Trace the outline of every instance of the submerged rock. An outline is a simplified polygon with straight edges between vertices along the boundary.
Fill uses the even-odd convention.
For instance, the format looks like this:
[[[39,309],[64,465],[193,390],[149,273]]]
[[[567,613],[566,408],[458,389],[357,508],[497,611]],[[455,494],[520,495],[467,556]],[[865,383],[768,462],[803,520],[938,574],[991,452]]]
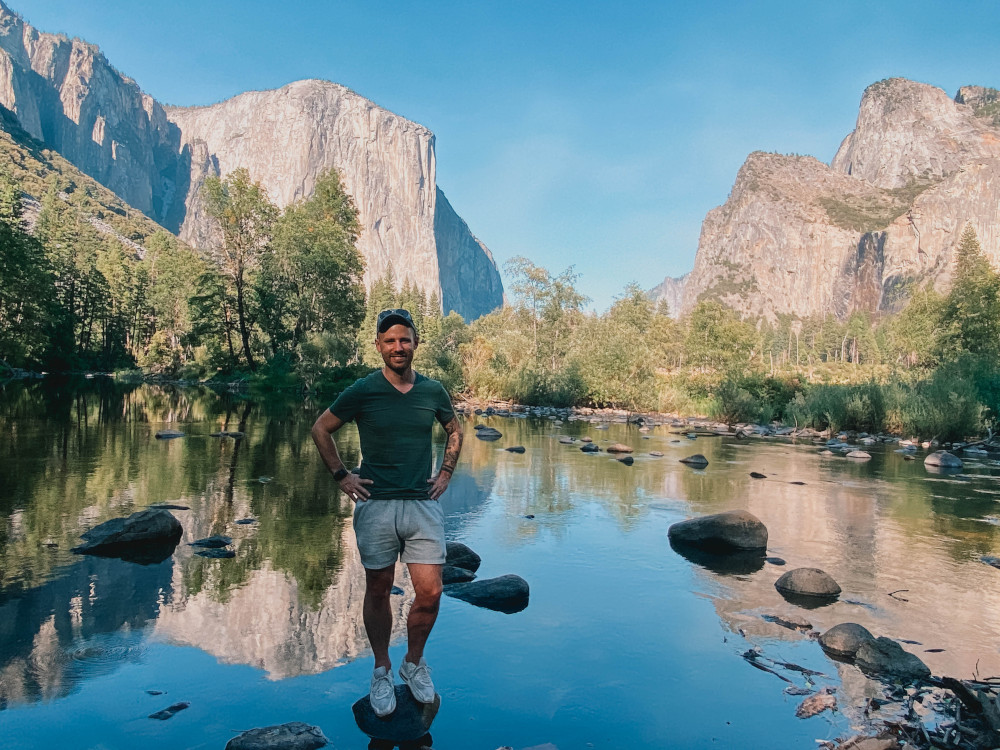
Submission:
[[[148,718],[160,720],[167,720],[180,711],[186,709],[190,706],[190,702],[178,702],[165,709],[161,710],[149,715]]]
[[[168,429],[155,432],[155,439],[166,440],[184,437],[185,433],[181,431]]]
[[[623,444],[619,443],[615,443],[605,449],[610,453],[633,453],[633,447]]]
[[[460,542],[450,541],[446,543],[446,565],[463,568],[474,573],[479,569],[481,562],[481,557],[466,545]]]
[[[230,740],[224,750],[317,750],[327,745],[328,741],[319,727],[309,725],[303,722],[291,722],[283,724],[254,729],[244,732]],[[367,695],[364,700],[368,700]]]
[[[476,578],[476,574],[472,571],[465,568],[459,567],[452,565],[444,565],[442,568],[442,583],[446,585],[454,583],[462,583],[471,581]]]
[[[628,455],[615,459],[619,462],[629,466],[633,465],[635,459],[631,455]]]
[[[441,704],[441,696],[436,694],[433,703],[425,704],[416,701],[405,684],[395,685],[396,709],[391,715],[381,718],[376,716],[371,706],[369,696],[365,695],[353,704],[352,709],[358,728],[371,738],[399,743],[411,742],[421,738],[427,733],[437,714]]]
[[[798,568],[789,571],[782,575],[774,584],[776,589],[785,596],[804,597],[826,600],[836,599],[843,590],[829,574],[817,568]]]
[[[861,625],[849,622],[839,624],[829,629],[819,637],[819,643],[824,650],[836,657],[848,659],[853,659],[857,651],[863,643],[874,640],[873,634]]]
[[[832,711],[837,709],[837,700],[833,693],[834,689],[829,687],[825,687],[816,693],[804,699],[797,708],[795,714],[799,718],[809,718],[829,709]]]
[[[668,537],[672,543],[695,546],[708,550],[722,551],[731,550],[748,550],[759,551],[762,557],[767,545],[768,533],[764,524],[755,515],[743,510],[735,510],[677,522],[668,528]]]
[[[932,453],[925,457],[924,461],[924,465],[929,467],[950,468],[962,468],[963,464],[960,458],[944,450],[940,450]]]
[[[679,460],[680,462],[698,468],[703,468],[709,464],[708,460],[701,454],[695,454]]]
[[[182,527],[175,517],[164,509],[146,509],[132,514],[128,517],[111,519],[80,535],[86,542],[72,550],[75,554],[91,554],[109,556],[122,556],[141,548],[155,546],[157,554],[164,548],[172,549],[178,542],[182,534]]]
[[[758,479],[763,479],[768,478],[764,474],[754,471],[753,471],[749,474],[751,478]]]
[[[526,452],[525,446],[511,446],[504,449],[508,452],[522,454]]]
[[[565,436],[559,438],[559,444],[572,444],[576,442],[574,438]]]
[[[449,585],[444,588],[444,593],[450,596],[481,607],[510,614],[521,611],[529,605],[529,584],[518,575],[509,574],[494,578]]]
[[[197,540],[191,543],[190,546],[210,548],[218,548],[227,546],[232,544],[232,538],[220,535],[215,535],[213,536]]]
[[[879,637],[862,643],[855,654],[855,664],[863,670],[872,674],[907,680],[919,680],[930,676],[930,669],[916,656],[906,651],[894,640],[884,637]]]

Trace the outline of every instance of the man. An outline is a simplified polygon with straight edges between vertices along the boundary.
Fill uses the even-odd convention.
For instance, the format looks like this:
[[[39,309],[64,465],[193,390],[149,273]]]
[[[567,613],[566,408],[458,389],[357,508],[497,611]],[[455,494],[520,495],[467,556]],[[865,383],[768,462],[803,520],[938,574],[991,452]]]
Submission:
[[[412,362],[419,340],[410,312],[403,309],[389,309],[378,314],[375,345],[385,366],[347,388],[315,422],[311,434],[325,463],[344,493],[354,501],[354,525],[361,559],[366,571],[366,589],[363,607],[365,629],[374,654],[375,664],[369,696],[375,714],[381,717],[391,714],[397,705],[388,650],[392,625],[390,598],[397,558],[407,564],[415,595],[407,620],[408,650],[398,673],[418,702],[432,703],[436,693],[422,652],[437,616],[442,588],[441,568],[446,559],[442,511],[438,500],[447,488],[461,452],[463,433],[445,388],[439,383],[413,371]],[[332,435],[351,419],[357,421],[362,453],[360,476],[348,471],[340,458]],[[431,436],[435,418],[449,436],[440,470],[433,475]]]

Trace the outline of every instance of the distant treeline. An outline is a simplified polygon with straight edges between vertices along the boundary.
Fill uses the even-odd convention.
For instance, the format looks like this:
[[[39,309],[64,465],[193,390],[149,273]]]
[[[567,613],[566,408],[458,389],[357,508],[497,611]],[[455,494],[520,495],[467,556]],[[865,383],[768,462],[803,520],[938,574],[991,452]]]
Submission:
[[[457,314],[442,315],[440,299],[406,283],[399,287],[391,269],[365,293],[357,211],[334,171],[320,178],[313,197],[280,211],[242,169],[222,179],[210,178],[202,190],[208,212],[216,221],[217,241],[209,248],[193,251],[164,230],[144,240],[142,252],[95,227],[70,198],[74,187],[53,175],[31,233],[24,226],[20,185],[0,174],[0,359],[9,366],[53,370],[142,370],[144,374],[183,379],[244,379],[261,388],[296,387],[330,394],[380,362],[372,346],[375,314],[399,305],[412,311],[421,336],[415,367],[444,382],[453,393],[530,404],[602,406],[716,416],[730,423],[781,420],[790,424],[956,438],[977,433],[1000,415],[1000,279],[988,262],[971,227],[965,228],[956,257],[951,291],[945,296],[928,287],[909,290],[909,301],[897,315],[856,313],[843,322],[833,316],[747,320],[717,301],[703,300],[678,321],[631,284],[604,314],[588,313],[572,267],[556,275],[520,257],[507,263],[510,304],[467,325]]]

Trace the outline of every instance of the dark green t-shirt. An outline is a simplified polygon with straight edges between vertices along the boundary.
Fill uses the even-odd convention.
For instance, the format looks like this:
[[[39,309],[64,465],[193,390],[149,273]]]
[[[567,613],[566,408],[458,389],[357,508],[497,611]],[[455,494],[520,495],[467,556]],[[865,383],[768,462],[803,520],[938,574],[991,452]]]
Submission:
[[[343,422],[356,421],[360,437],[362,459],[360,476],[373,482],[368,488],[371,499],[428,499],[429,486],[426,481],[433,475],[431,435],[435,418],[442,426],[455,416],[449,395],[439,382],[418,374],[412,387],[405,395],[388,382],[380,369],[357,381],[343,392],[328,409]]]

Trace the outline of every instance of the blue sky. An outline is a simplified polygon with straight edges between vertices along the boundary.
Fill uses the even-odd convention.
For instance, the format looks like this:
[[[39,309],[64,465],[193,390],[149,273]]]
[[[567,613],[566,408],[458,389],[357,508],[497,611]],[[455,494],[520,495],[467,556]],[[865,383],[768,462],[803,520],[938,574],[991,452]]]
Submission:
[[[275,88],[301,78],[325,78],[345,85],[384,107],[430,128],[437,135],[438,183],[470,228],[490,247],[499,263],[520,254],[556,273],[575,264],[581,290],[603,311],[630,281],[647,288],[692,268],[702,219],[707,211],[725,201],[740,164],[754,150],[809,154],[828,162],[853,126],[864,87],[885,77],[902,76],[939,86],[952,96],[961,84],[1000,86],[996,52],[1000,36],[1000,3],[994,2],[666,2],[435,2],[203,0],[148,4],[118,0],[5,0],[39,30],[76,35],[99,45],[113,64],[161,102],[180,105],[211,104],[247,90]]]

